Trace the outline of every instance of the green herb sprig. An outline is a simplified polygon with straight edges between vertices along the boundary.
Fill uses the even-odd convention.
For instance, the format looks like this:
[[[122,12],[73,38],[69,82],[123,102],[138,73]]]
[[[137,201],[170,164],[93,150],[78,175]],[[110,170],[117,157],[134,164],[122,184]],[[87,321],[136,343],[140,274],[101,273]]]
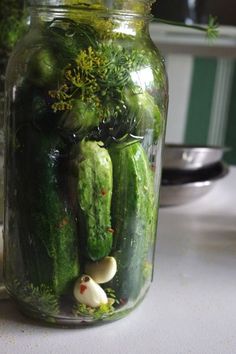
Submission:
[[[109,316],[113,315],[115,311],[115,307],[114,306],[115,304],[119,304],[119,302],[116,297],[114,289],[108,288],[105,291],[108,297],[108,302],[107,304],[103,304],[97,308],[93,308],[84,304],[79,303],[74,306],[73,311],[74,315],[77,316],[82,316],[96,320],[99,320],[104,319]]]
[[[205,32],[207,39],[212,40],[216,39],[218,37],[219,33],[219,24],[216,17],[214,17],[210,15],[209,18],[208,24],[207,26],[195,25],[187,24],[183,22],[171,21],[155,17],[153,18],[153,22],[156,22],[171,25],[179,27],[183,27],[191,29],[194,29],[203,32]]]
[[[64,80],[61,86],[56,90],[50,90],[49,95],[53,101],[51,106],[54,112],[67,110],[72,108],[73,100],[78,99],[85,103],[94,105],[103,120],[120,114],[125,104],[123,98],[124,90],[127,85],[133,86],[133,82],[129,73],[137,70],[147,64],[147,56],[143,51],[137,50],[128,51],[121,46],[112,44],[112,42],[99,44],[97,49],[90,48],[80,51],[74,62],[67,66],[64,73]],[[112,106],[108,103],[112,101]]]
[[[24,9],[24,5],[22,0],[1,0],[0,15],[0,38],[1,50],[5,52],[7,56],[14,46],[17,41],[23,34],[27,28],[27,20],[28,14],[26,10]]]
[[[58,299],[46,285],[42,284],[38,286],[35,286],[31,283],[24,281],[14,280],[10,286],[11,291],[14,293],[21,302],[27,304],[30,308],[35,309],[42,314],[53,315],[57,315],[59,312],[59,308]]]

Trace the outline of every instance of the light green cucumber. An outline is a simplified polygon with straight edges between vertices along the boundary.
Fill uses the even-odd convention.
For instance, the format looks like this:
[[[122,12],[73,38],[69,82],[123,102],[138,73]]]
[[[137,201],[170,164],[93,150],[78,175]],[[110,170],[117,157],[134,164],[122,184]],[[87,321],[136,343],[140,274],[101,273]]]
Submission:
[[[136,118],[136,122],[135,134],[139,136],[144,136],[148,131],[152,132],[154,143],[158,140],[163,131],[164,127],[164,120],[159,107],[154,98],[148,92],[144,92],[136,94],[126,90],[125,95],[127,104],[131,111],[135,112]]]
[[[113,235],[113,231],[111,228],[111,216],[112,178],[112,163],[108,152],[103,146],[102,142],[90,141],[84,141],[79,144],[77,164],[78,173],[77,192],[78,202],[81,213],[79,220],[80,233],[83,237],[83,241],[86,257],[94,261],[101,259],[109,254],[112,247]]]

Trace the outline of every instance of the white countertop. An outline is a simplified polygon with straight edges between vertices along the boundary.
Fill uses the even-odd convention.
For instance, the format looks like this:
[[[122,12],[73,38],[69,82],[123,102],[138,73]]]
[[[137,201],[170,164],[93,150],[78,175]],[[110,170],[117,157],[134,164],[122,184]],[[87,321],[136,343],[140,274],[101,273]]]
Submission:
[[[24,318],[16,309],[13,303],[9,300],[0,301],[0,354],[59,354],[63,353],[70,354],[76,353],[83,354],[177,354],[236,354],[236,167],[230,169],[230,174],[216,185],[214,189],[206,196],[193,203],[180,207],[161,209],[154,282],[146,298],[140,306],[126,318],[103,326],[84,329],[56,329],[41,326]]]

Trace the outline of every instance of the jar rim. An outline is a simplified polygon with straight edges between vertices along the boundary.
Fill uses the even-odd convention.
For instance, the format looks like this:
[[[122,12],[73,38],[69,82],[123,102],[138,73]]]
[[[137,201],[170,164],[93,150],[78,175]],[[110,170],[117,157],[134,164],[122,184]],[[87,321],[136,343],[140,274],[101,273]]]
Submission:
[[[150,14],[151,10],[151,5],[156,1],[154,0],[96,0],[28,0],[29,5],[32,7],[63,8],[85,9],[93,11],[114,12],[120,12],[138,14],[146,15]]]
[[[91,12],[95,16],[98,18],[111,18],[109,17],[115,18],[118,20],[127,19],[125,20],[134,19],[141,19],[146,22],[150,22],[152,20],[153,16],[152,14],[148,13],[141,13],[128,10],[124,10],[102,9],[95,9],[82,7],[70,6],[62,6],[58,7],[54,6],[44,6],[40,5],[42,6],[31,6],[30,8],[30,12],[33,16],[33,14],[44,13],[50,16],[50,12],[53,16],[54,13],[56,13],[58,18],[63,17],[64,17],[65,13],[70,11],[78,11],[78,9],[81,13],[84,12]]]

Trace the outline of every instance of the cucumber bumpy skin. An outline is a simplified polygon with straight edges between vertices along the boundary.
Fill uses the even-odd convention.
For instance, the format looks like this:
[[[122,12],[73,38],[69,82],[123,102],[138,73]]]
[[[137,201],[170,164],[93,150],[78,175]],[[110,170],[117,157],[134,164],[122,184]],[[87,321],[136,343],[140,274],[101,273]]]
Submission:
[[[52,135],[39,132],[28,126],[18,132],[18,140],[19,144],[15,152],[16,171],[13,166],[7,165],[8,174],[14,174],[14,180],[10,178],[16,191],[16,199],[14,204],[10,202],[16,216],[14,222],[18,231],[21,251],[25,269],[25,275],[30,283],[35,287],[45,285],[57,296],[64,294],[69,288],[74,279],[79,275],[79,264],[78,257],[76,223],[60,190],[57,176],[60,153],[58,148],[59,138]]]
[[[134,94],[128,90],[126,90],[126,98],[127,104],[132,112],[135,112],[136,116],[137,124],[135,131],[135,135],[142,136],[146,134],[147,130],[151,130],[154,142],[156,142],[162,133],[164,126],[164,120],[159,107],[152,96],[148,92],[144,92],[136,94]]]
[[[111,228],[111,214],[112,180],[112,163],[108,151],[102,147],[102,142],[90,141],[83,140],[79,145],[78,157],[77,164],[78,174],[77,191],[78,201],[81,212],[79,223],[80,230],[80,234],[82,234],[86,257],[94,261],[101,259],[109,254],[112,248],[113,236],[113,231]]]
[[[156,217],[157,211],[155,207],[154,188],[154,181],[152,172],[145,151],[140,143],[137,142],[129,145],[124,143],[112,146],[109,150],[113,165],[113,186],[112,209],[112,226],[114,230],[114,239],[112,256],[117,260],[117,267],[118,271],[113,279],[107,286],[115,290],[116,295],[119,301],[126,303],[129,299],[136,300],[139,296],[145,281],[145,274],[148,263],[151,271],[151,262],[148,262],[150,247],[155,237],[156,223]],[[152,272],[149,272],[150,277]]]

